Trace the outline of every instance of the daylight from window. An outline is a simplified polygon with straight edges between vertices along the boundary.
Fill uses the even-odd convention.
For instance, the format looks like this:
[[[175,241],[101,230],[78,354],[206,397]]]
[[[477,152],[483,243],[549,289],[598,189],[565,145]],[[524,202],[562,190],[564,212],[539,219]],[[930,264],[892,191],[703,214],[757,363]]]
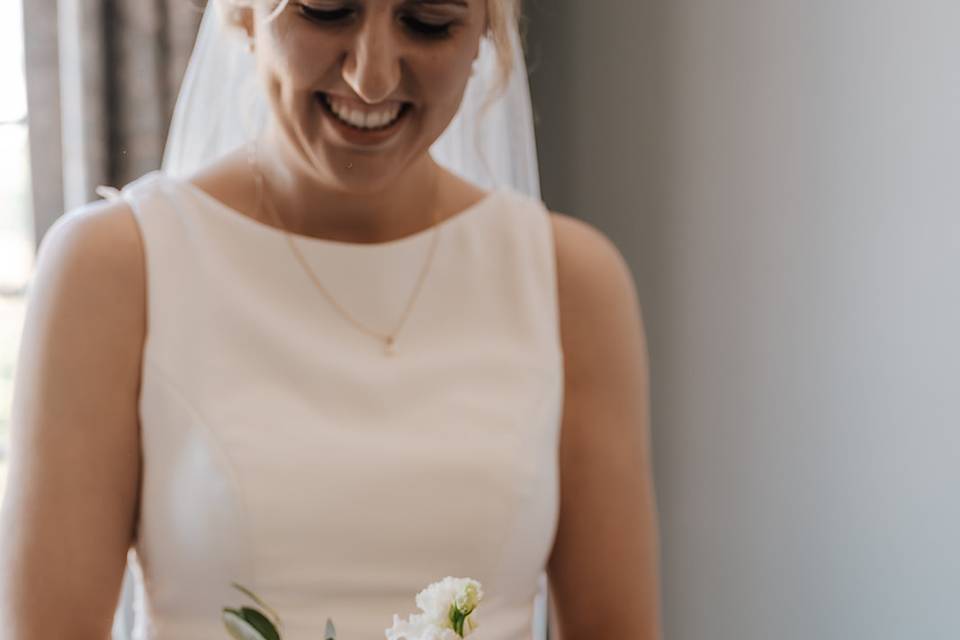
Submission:
[[[21,2],[0,2],[0,498],[6,485],[9,432],[14,370],[23,324],[26,289],[34,258],[34,241],[30,187],[26,96],[24,74]]]

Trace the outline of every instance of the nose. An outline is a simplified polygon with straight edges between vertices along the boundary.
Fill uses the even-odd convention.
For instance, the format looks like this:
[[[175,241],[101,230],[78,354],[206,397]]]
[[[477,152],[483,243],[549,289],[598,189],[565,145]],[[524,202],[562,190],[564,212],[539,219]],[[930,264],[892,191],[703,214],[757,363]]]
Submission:
[[[389,19],[381,19],[383,16],[367,15],[353,40],[342,67],[342,75],[344,79],[359,97],[366,102],[372,104],[385,100],[394,92],[400,82],[401,70],[399,48],[389,24]]]

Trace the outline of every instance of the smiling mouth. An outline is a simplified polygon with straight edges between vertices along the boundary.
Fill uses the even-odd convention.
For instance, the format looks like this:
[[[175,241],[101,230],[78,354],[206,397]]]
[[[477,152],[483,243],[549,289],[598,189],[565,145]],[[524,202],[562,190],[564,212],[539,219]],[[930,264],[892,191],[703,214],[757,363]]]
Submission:
[[[392,106],[379,109],[362,111],[352,107],[345,102],[322,92],[316,92],[316,99],[322,105],[326,112],[343,124],[358,131],[381,131],[391,128],[405,116],[412,107],[410,102],[396,103]]]

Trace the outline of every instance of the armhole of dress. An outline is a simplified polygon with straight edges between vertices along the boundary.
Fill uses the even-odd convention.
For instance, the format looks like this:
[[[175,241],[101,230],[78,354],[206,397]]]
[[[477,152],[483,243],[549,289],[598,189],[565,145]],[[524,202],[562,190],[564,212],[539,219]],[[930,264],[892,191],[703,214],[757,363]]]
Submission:
[[[563,364],[562,355],[563,351],[562,344],[558,273],[559,269],[558,261],[559,257],[551,212],[541,200],[526,196],[526,204],[529,208],[539,245],[538,258],[542,263],[542,268],[545,275],[546,300],[551,310],[551,329],[553,333],[552,340],[559,356],[561,369]]]
[[[151,209],[157,205],[163,185],[159,183],[163,176],[159,171],[153,171],[129,183],[119,190],[108,187],[98,187],[97,192],[109,200],[119,200],[124,202],[130,210],[139,236],[143,257],[145,316],[146,322],[141,359],[141,376],[144,376],[151,358],[152,330],[154,323],[154,310],[156,303],[154,299],[156,271],[157,267],[153,234],[151,229],[153,225],[157,224],[156,215],[151,214]]]
[[[162,176],[161,171],[152,171],[132,181],[120,189],[104,185],[97,186],[95,192],[106,200],[111,201],[119,200],[125,202],[129,208],[136,224],[145,256],[145,270],[149,265],[149,260],[147,255],[148,247],[148,229],[150,222],[144,205],[157,190]]]

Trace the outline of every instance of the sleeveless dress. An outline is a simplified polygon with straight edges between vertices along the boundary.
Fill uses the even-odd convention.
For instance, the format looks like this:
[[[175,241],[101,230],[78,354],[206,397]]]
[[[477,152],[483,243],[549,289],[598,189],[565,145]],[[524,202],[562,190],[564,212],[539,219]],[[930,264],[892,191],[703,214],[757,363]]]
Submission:
[[[563,394],[563,365],[557,310],[554,246],[548,212],[540,201],[503,187],[440,224],[435,259],[391,356],[382,343],[346,321],[312,283],[278,229],[244,216],[186,181],[155,170],[126,185],[118,194],[130,204],[142,235],[146,260],[148,321],[139,404],[143,469],[137,535],[130,557],[138,589],[136,639],[211,640],[229,637],[221,620],[222,607],[252,604],[230,584],[248,586],[281,615],[283,640],[321,640],[327,617],[333,618],[339,640],[383,639],[395,615],[416,614],[415,594],[445,576],[476,578],[486,594],[477,612],[477,640],[530,640],[534,601],[555,536],[559,505],[558,451]],[[432,228],[392,241],[365,245],[295,235],[295,241],[323,285],[352,316],[375,331],[387,333],[397,324],[426,258]]]

